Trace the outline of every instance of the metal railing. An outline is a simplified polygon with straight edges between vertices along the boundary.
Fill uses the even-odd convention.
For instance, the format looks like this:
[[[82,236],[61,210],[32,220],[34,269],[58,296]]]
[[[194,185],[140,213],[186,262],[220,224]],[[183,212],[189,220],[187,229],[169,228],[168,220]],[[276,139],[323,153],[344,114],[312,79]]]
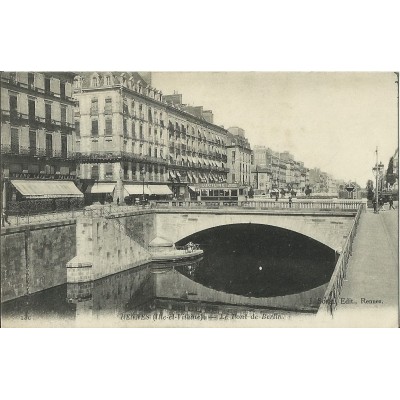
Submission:
[[[346,277],[349,259],[352,254],[353,243],[355,238],[362,211],[364,209],[363,205],[359,205],[352,227],[337,261],[333,274],[323,297],[321,307],[325,307],[325,310],[332,316],[336,309],[343,284]]]

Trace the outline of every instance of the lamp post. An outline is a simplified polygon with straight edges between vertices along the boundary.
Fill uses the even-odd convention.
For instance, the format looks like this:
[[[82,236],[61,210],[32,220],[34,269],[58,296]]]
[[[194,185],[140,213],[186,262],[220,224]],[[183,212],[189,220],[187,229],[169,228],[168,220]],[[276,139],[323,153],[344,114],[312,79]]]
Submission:
[[[144,166],[141,170],[142,178],[142,204],[144,204],[145,194],[144,190],[145,174],[145,169]]]
[[[376,149],[376,160],[375,167],[372,168],[372,170],[376,180],[375,189],[375,199],[376,203],[377,211],[379,211],[379,184],[382,174],[383,174],[384,166],[381,161],[378,165],[378,146]]]

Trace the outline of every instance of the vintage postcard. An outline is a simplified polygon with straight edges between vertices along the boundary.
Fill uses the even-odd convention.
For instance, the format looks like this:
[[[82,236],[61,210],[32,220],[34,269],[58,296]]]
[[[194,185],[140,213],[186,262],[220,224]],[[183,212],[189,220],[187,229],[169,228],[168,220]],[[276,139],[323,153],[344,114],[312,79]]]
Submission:
[[[395,72],[181,72],[101,71],[7,71],[1,73],[1,327],[399,327],[398,192],[399,73]]]

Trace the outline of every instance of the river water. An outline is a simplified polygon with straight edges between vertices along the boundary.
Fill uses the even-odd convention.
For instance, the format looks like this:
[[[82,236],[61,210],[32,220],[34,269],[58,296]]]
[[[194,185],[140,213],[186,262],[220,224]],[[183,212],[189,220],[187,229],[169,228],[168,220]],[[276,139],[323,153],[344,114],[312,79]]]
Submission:
[[[261,299],[298,294],[319,287],[323,288],[329,281],[335,266],[335,255],[333,251],[322,244],[297,233],[274,227],[252,224],[241,224],[218,227],[197,233],[176,244],[182,245],[190,241],[199,244],[204,251],[203,258],[184,263],[148,264],[92,282],[77,284],[66,284],[14,300],[2,304],[2,318],[19,320],[40,318],[74,320],[78,315],[85,313],[97,318],[107,315],[113,315],[135,311],[146,312],[162,309],[200,312],[217,311],[224,307],[240,307],[246,309],[246,298]],[[239,295],[234,302],[229,302],[226,295]]]

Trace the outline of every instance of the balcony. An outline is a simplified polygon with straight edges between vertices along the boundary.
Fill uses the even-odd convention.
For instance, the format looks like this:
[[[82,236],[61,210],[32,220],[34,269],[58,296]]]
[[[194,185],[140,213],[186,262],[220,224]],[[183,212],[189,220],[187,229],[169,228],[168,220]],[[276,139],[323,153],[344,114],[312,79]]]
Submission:
[[[46,149],[34,147],[28,147],[16,145],[5,144],[1,144],[1,154],[5,156],[9,155],[10,156],[21,156],[44,157],[56,158],[67,159],[73,159],[76,153],[72,152],[50,149]]]
[[[66,100],[72,102],[74,102],[73,101],[72,97],[68,96],[61,97],[60,94],[57,94],[49,90],[50,89],[46,90],[44,88],[40,88],[31,83],[25,83],[17,81],[15,78],[9,78],[2,76],[1,79],[2,82],[6,83],[11,86],[18,88],[24,89],[28,91],[46,95],[51,97],[55,97],[57,99]]]

